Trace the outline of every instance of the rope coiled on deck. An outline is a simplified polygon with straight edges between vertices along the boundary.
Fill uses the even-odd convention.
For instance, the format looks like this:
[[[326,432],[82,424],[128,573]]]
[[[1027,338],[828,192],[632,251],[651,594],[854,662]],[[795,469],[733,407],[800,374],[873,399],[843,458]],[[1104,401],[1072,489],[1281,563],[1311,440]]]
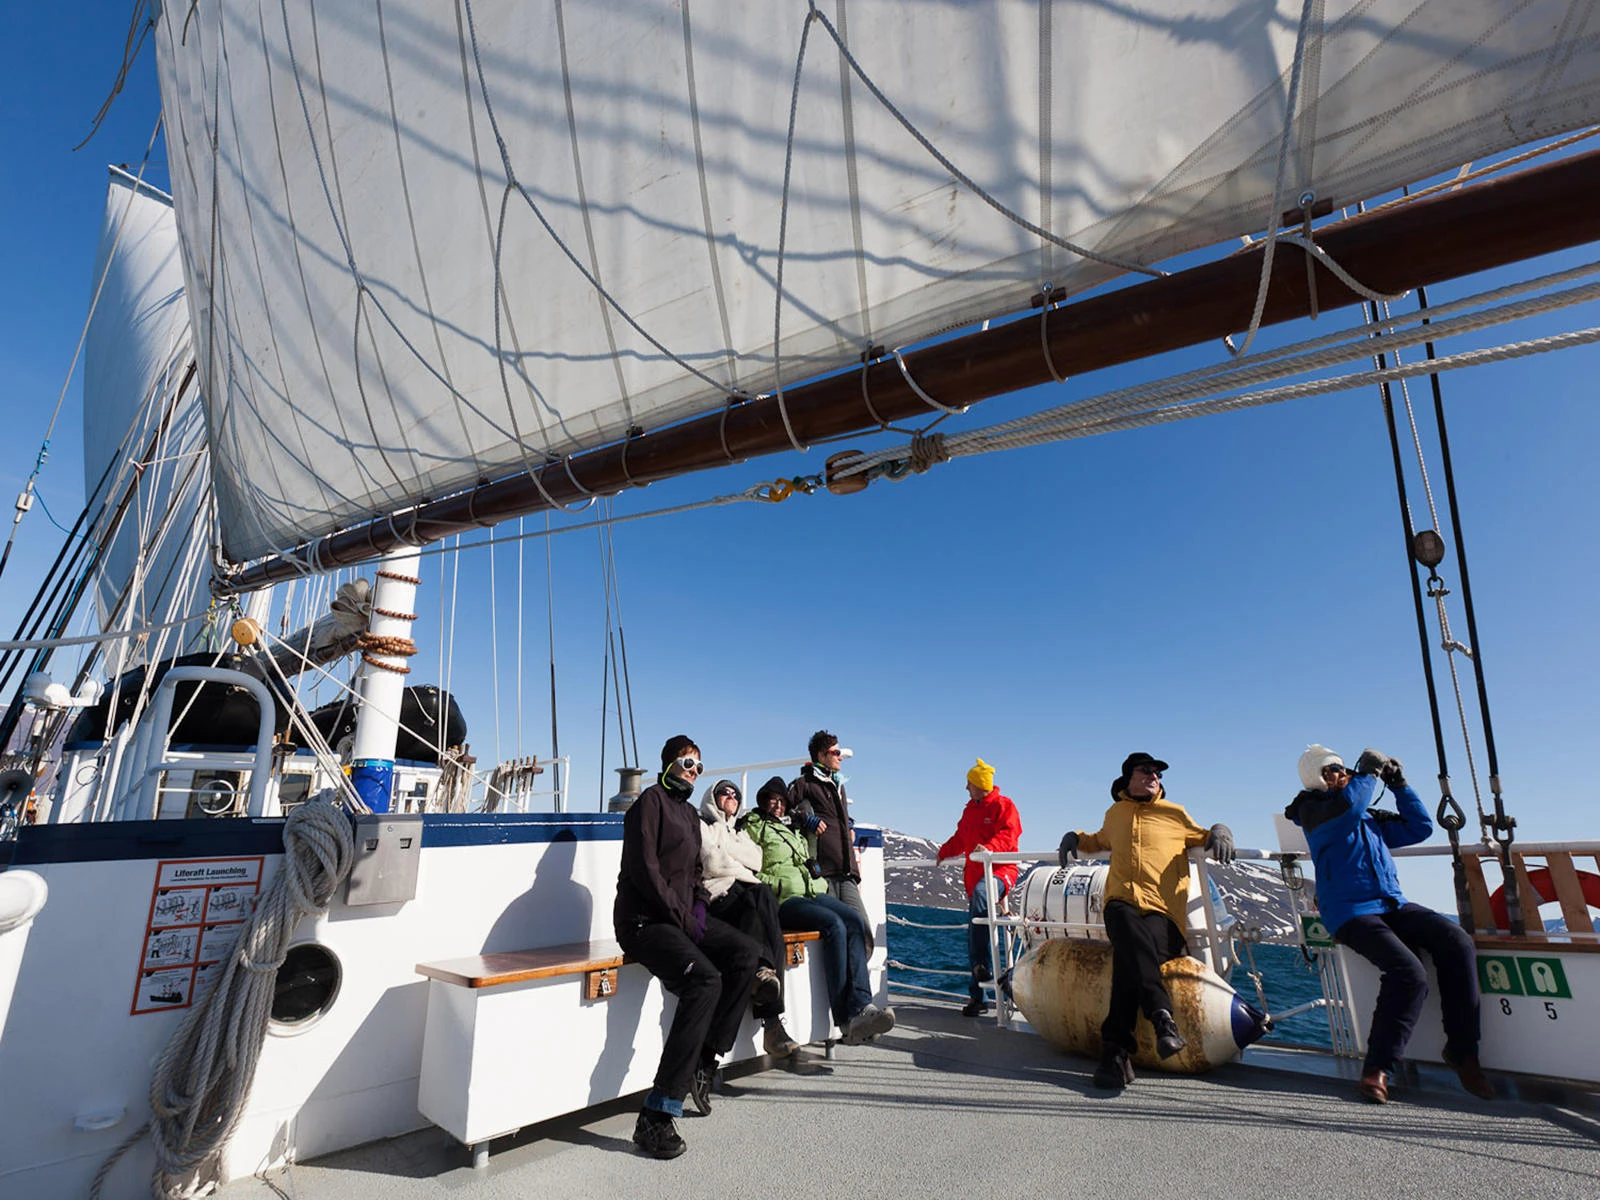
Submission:
[[[148,1134],[156,1154],[150,1194],[156,1200],[173,1200],[188,1193],[190,1176],[222,1150],[242,1116],[268,1026],[276,973],[284,962],[295,929],[303,916],[323,912],[352,867],[355,840],[348,814],[323,799],[296,806],[284,823],[284,861],[240,934],[208,992],[185,1017],[158,1062],[150,1086],[151,1119],[128,1137],[98,1170],[90,1189],[90,1200],[99,1200],[107,1176],[120,1158]]]

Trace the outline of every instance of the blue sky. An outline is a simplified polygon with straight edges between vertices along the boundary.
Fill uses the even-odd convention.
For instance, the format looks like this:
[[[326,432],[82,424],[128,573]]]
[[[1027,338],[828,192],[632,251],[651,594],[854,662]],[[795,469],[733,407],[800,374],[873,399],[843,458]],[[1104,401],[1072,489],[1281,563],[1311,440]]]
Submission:
[[[811,730],[826,725],[857,753],[848,767],[858,818],[941,839],[955,827],[965,769],[981,754],[1022,811],[1028,848],[1053,847],[1065,827],[1097,827],[1118,762],[1133,749],[1169,759],[1169,793],[1202,822],[1227,821],[1242,845],[1273,845],[1271,817],[1296,791],[1295,758],[1313,740],[1353,755],[1369,743],[1401,757],[1431,807],[1434,754],[1387,443],[1376,391],[1367,390],[957,463],[853,497],[797,497],[777,506],[740,505],[618,526],[615,541],[639,743],[648,764],[666,735],[689,731],[713,764],[800,756]],[[1577,350],[1445,377],[1444,383],[1506,799],[1526,839],[1594,837],[1587,758],[1594,745],[1596,450],[1595,351]],[[0,346],[6,438],[0,492],[13,497],[30,468],[86,312],[107,162],[138,164],[159,109],[148,48],[96,141],[74,154],[119,65],[128,5],[22,6],[0,51],[8,146]],[[535,541],[527,547],[521,735],[517,732],[513,547],[498,559],[500,694],[490,684],[486,554],[464,556],[454,679],[480,760],[549,750],[544,551]],[[591,529],[555,539],[555,619],[563,749],[574,757],[574,806],[598,802],[603,613],[598,539]],[[821,467],[821,449],[654,487],[618,501],[619,513],[664,507]],[[1218,346],[981,404],[965,420],[982,423],[1220,357]],[[38,508],[26,521],[0,599],[0,623],[8,635],[61,537]],[[70,523],[83,491],[75,379],[39,490],[56,518]],[[1410,865],[1403,876],[1418,899],[1449,908],[1446,873]],[[1471,810],[1471,788],[1458,730],[1448,743],[1457,794]],[[438,560],[429,560],[422,605],[425,650],[436,603]],[[1457,636],[1466,637],[1454,554],[1444,564]],[[1431,289],[1436,305],[1481,284],[1470,281]],[[1456,725],[1448,677],[1440,674],[1447,729]],[[1597,323],[1592,310],[1561,317],[1564,329]],[[612,717],[607,765],[619,761]],[[166,187],[164,162],[146,177]]]

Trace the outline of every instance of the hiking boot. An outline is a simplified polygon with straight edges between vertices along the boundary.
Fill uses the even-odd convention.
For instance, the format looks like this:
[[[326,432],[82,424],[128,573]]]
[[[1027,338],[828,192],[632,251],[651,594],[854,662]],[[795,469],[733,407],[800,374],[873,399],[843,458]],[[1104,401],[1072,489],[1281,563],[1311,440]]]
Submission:
[[[1156,1047],[1159,1058],[1166,1059],[1172,1057],[1184,1049],[1187,1044],[1179,1032],[1175,1021],[1170,1011],[1163,1009],[1153,1014],[1150,1019],[1156,1035]]]
[[[752,991],[752,1005],[757,1011],[777,1005],[781,994],[781,987],[778,975],[772,967],[762,966],[757,971]]]
[[[1092,1083],[1097,1087],[1119,1090],[1132,1082],[1136,1078],[1128,1053],[1115,1046],[1108,1046],[1104,1049],[1101,1061],[1092,1077]]]
[[[1360,1091],[1367,1100],[1374,1103],[1387,1103],[1389,1099],[1389,1073],[1380,1068],[1375,1068],[1364,1073],[1359,1084]]]
[[[774,1019],[766,1024],[763,1035],[763,1047],[766,1054],[775,1058],[788,1058],[799,1050],[800,1045],[792,1039],[779,1019]]]
[[[986,1000],[982,998],[971,999],[961,1010],[962,1015],[969,1017],[978,1017],[986,1014],[991,1007]]]
[[[668,1114],[648,1109],[640,1111],[632,1137],[633,1142],[644,1153],[657,1159],[670,1159],[681,1155],[686,1149],[686,1144],[677,1132],[674,1121]]]
[[[842,1034],[841,1042],[850,1046],[859,1045],[893,1028],[895,1018],[892,1009],[880,1009],[869,1003],[847,1022]]]
[[[1495,1099],[1496,1091],[1492,1083],[1483,1072],[1477,1055],[1473,1053],[1457,1057],[1445,1052],[1444,1059],[1445,1063],[1454,1069],[1463,1088],[1471,1094],[1481,1099]]]
[[[691,1088],[690,1099],[697,1112],[703,1116],[709,1115],[712,1108],[711,1091],[716,1069],[715,1059],[705,1062],[696,1068]]]

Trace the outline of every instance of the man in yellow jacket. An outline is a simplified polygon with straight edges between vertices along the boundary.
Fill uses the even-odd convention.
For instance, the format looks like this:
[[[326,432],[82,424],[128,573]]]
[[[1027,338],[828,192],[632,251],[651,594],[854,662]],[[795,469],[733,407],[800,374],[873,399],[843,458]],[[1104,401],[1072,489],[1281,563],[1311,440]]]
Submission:
[[[1219,862],[1233,861],[1233,838],[1226,825],[1216,824],[1208,830],[1198,826],[1181,806],[1167,800],[1161,781],[1168,764],[1145,753],[1132,753],[1123,761],[1120,777],[1111,784],[1112,803],[1098,832],[1068,831],[1061,840],[1060,855],[1063,866],[1074,852],[1111,853],[1104,893],[1104,921],[1112,949],[1113,970],[1109,1012],[1102,1028],[1103,1055],[1092,1081],[1099,1087],[1122,1088],[1135,1079],[1130,1057],[1136,1049],[1135,1026],[1141,1009],[1154,1027],[1158,1054],[1166,1059],[1186,1046],[1173,1018],[1170,999],[1160,973],[1160,964],[1188,952],[1184,936],[1189,878],[1187,850],[1203,844]]]

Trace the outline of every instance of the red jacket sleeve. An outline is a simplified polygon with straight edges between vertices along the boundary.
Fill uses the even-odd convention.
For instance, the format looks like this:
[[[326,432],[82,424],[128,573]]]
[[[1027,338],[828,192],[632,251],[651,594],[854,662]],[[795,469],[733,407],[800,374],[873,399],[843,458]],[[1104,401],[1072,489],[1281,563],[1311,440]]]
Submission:
[[[977,844],[975,836],[975,819],[977,806],[969,802],[962,812],[956,831],[936,852],[936,858],[941,860],[957,857],[965,858]]]

